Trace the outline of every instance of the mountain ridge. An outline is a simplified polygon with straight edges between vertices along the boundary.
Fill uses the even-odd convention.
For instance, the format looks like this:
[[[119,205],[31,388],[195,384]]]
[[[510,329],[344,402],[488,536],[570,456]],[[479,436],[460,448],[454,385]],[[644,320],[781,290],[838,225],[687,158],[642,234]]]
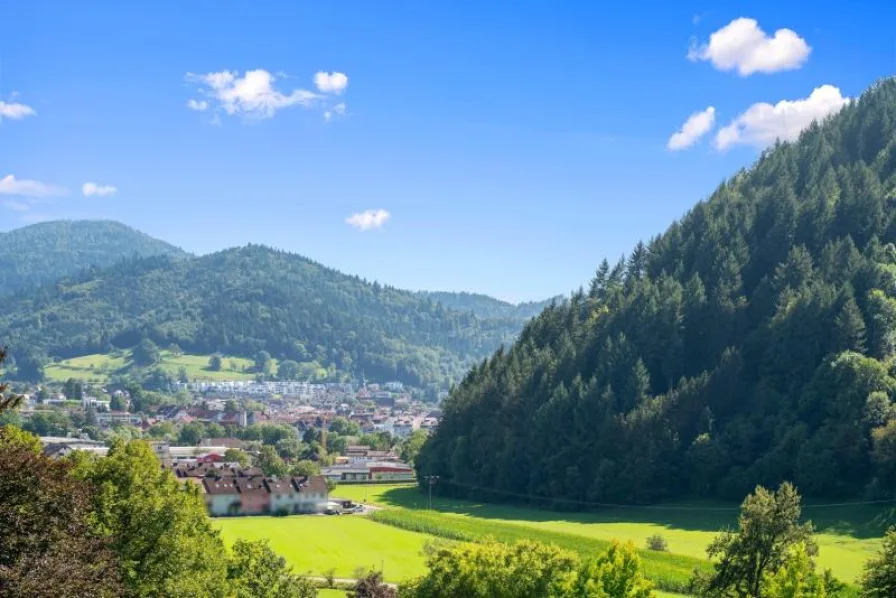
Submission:
[[[254,244],[195,257],[163,255],[129,259],[105,268],[91,268],[48,285],[16,293],[0,318],[0,334],[15,355],[34,353],[58,357],[69,357],[130,347],[147,337],[162,346],[176,344],[185,350],[206,353],[220,352],[249,357],[264,349],[281,359],[317,362],[337,377],[352,374],[380,380],[396,379],[417,386],[439,383],[443,388],[460,377],[467,367],[516,335],[524,322],[521,318],[485,318],[449,309],[428,297],[342,273],[300,255]]]
[[[160,255],[188,256],[182,249],[114,220],[57,220],[34,224],[0,233],[0,293],[8,294],[50,283],[61,277],[71,275],[86,268],[108,266],[128,257]]]

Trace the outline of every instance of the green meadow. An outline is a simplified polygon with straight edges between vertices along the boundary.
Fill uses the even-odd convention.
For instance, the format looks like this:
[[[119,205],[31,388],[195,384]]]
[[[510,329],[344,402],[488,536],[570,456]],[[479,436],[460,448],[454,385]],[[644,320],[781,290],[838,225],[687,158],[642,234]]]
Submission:
[[[735,525],[739,505],[717,502],[668,504],[650,508],[616,508],[576,513],[570,513],[433,497],[433,509],[440,514],[452,516],[440,518],[443,527],[461,531],[468,526],[482,535],[493,534],[498,540],[504,534],[513,534],[519,528],[532,530],[530,537],[572,547],[588,545],[595,548],[613,539],[633,542],[640,548],[645,546],[647,537],[658,533],[666,538],[670,554],[642,551],[646,571],[668,565],[681,571],[695,562],[706,560],[705,549],[716,532]],[[853,583],[859,576],[865,563],[878,548],[885,529],[896,520],[892,505],[856,505],[829,507],[809,503],[804,506],[804,517],[813,521],[820,550],[818,562],[821,567],[830,568],[839,579]],[[427,508],[428,498],[414,486],[342,486],[337,491],[340,496],[393,509],[420,511]],[[676,564],[675,557],[683,557]],[[598,542],[591,545],[586,540]]]
[[[357,570],[382,570],[386,580],[396,582],[423,574],[425,570],[423,551],[424,544],[433,538],[427,535],[378,524],[362,516],[329,516],[302,515],[287,517],[246,517],[214,520],[228,546],[238,539],[254,540],[267,538],[272,549],[285,558],[297,572],[321,575],[333,568],[336,577],[354,578]]]
[[[92,354],[59,361],[45,366],[45,373],[49,381],[63,382],[70,378],[86,382],[102,384],[112,375],[126,372],[133,367],[129,353],[125,352],[119,354]],[[190,380],[202,381],[251,380],[256,376],[253,372],[244,370],[255,365],[251,359],[223,356],[221,371],[212,371],[208,366],[210,355],[188,354],[174,354],[168,351],[161,351],[160,367],[173,376],[177,376],[181,368],[185,369]],[[276,359],[271,366],[276,369]]]

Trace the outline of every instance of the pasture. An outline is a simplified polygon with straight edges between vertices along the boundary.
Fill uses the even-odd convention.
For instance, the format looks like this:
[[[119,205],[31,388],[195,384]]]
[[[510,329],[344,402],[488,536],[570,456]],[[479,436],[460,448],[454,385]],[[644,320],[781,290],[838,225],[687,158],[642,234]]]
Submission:
[[[663,563],[663,556],[682,556],[690,562],[706,559],[705,548],[717,532],[735,524],[739,505],[713,502],[659,505],[655,508],[610,508],[585,512],[571,513],[433,497],[433,508],[441,513],[453,515],[451,519],[441,518],[442,524],[454,529],[466,528],[465,518],[484,535],[490,532],[507,533],[518,527],[533,529],[532,538],[550,541],[549,536],[558,544],[575,543],[575,539],[589,539],[603,543],[613,539],[633,542],[640,548],[644,548],[647,537],[659,533],[667,539],[670,555],[641,551],[648,572],[654,562]],[[862,572],[863,564],[877,551],[886,526],[896,522],[893,505],[852,505],[844,507],[823,507],[809,503],[804,506],[804,517],[815,523],[820,553],[817,561],[822,568],[830,568],[839,579],[853,583]],[[346,486],[339,487],[339,496],[386,507],[420,510],[427,508],[428,498],[414,486]],[[501,527],[511,525],[510,531]]]
[[[128,351],[114,354],[92,354],[59,361],[45,366],[45,373],[48,381],[63,382],[71,378],[84,382],[103,384],[114,374],[127,372],[133,365]],[[202,381],[253,380],[255,373],[247,370],[255,364],[251,359],[223,356],[221,371],[212,371],[208,366],[210,355],[190,354],[174,354],[168,351],[161,351],[161,361],[158,366],[176,378],[181,368],[185,369],[189,380]],[[276,369],[276,359],[271,366]]]
[[[336,577],[354,578],[357,570],[382,569],[385,580],[397,582],[424,574],[425,566],[422,551],[425,543],[432,538],[427,535],[379,524],[361,516],[320,516],[309,515],[285,517],[249,517],[213,520],[219,529],[226,544],[230,545],[238,539],[254,540],[267,539],[272,549],[288,561],[297,573],[306,573],[319,576],[334,568]]]

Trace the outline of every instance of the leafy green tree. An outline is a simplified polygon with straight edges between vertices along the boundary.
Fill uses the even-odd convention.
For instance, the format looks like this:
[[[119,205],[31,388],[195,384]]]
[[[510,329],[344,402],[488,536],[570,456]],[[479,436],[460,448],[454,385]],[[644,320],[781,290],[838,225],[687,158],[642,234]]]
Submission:
[[[311,476],[320,474],[320,466],[313,461],[305,459],[297,462],[290,468],[290,474],[297,476]]]
[[[180,445],[191,446],[196,446],[201,442],[205,435],[205,428],[203,424],[199,422],[191,422],[182,426],[178,435],[178,442]]]
[[[823,578],[815,573],[815,565],[804,544],[800,543],[791,548],[791,553],[781,568],[776,571],[766,573],[762,581],[762,596],[770,598],[827,598],[827,590]]]
[[[292,572],[292,568],[286,564],[286,561],[271,549],[266,541],[249,541],[238,539],[232,547],[230,558],[227,567],[227,576],[230,593],[227,595],[236,598],[313,598],[317,596],[317,590],[311,582]]]
[[[357,436],[360,432],[360,427],[358,423],[342,417],[336,417],[329,421],[327,427],[329,435],[352,436]]]
[[[285,462],[279,455],[274,447],[269,445],[264,445],[259,452],[254,461],[255,466],[261,468],[265,475],[279,477],[288,474],[288,468]]]
[[[228,448],[223,455],[223,461],[230,463],[236,462],[242,467],[247,467],[250,463],[249,455],[245,451],[234,448]]]
[[[16,369],[14,375],[10,375],[10,379],[36,383],[40,383],[45,380],[44,359],[36,354],[30,352],[23,354],[17,355],[16,364]]]
[[[530,541],[522,541],[511,545],[490,541],[480,543],[463,543],[451,546],[445,545],[433,547],[427,557],[428,573],[402,590],[402,594],[412,598],[452,598],[460,596],[467,598],[557,598],[570,595],[575,579],[578,562],[575,555],[557,548]]]
[[[67,436],[72,430],[71,421],[64,411],[53,410],[35,411],[31,416],[24,424],[24,428],[28,431],[40,436]]]
[[[189,378],[188,373],[185,366],[181,366],[178,368],[177,379],[179,383],[189,383]]]
[[[808,558],[817,554],[817,546],[812,538],[813,530],[812,523],[799,523],[801,511],[800,496],[792,485],[785,482],[774,493],[760,486],[742,502],[737,531],[727,531],[716,537],[707,549],[709,557],[714,560],[712,574],[704,579],[698,579],[698,586],[702,588],[702,595],[719,597],[732,595],[746,597],[763,598],[763,581],[787,566],[795,550]]]
[[[169,421],[164,421],[162,422],[158,422],[147,428],[146,435],[148,438],[159,439],[173,439],[178,436],[178,432],[174,424]]]
[[[278,363],[277,377],[283,380],[295,380],[299,371],[299,364],[293,360],[283,360]]]
[[[131,350],[131,358],[136,365],[143,366],[152,366],[158,364],[161,360],[161,354],[157,345],[150,339],[144,338]]]
[[[587,560],[580,565],[570,596],[580,598],[653,598],[652,584],[644,578],[636,548],[630,543],[624,544],[614,541],[607,552],[592,560]]]
[[[860,581],[864,596],[868,598],[889,598],[896,595],[896,528],[890,528],[885,535],[881,548],[877,556],[866,563],[863,576]]]
[[[214,371],[221,371],[222,365],[223,360],[221,354],[216,353],[211,355],[209,359],[208,366],[209,370]]]
[[[98,490],[92,499],[92,528],[108,541],[109,547],[119,560],[123,581],[131,596],[225,596],[227,591],[222,581],[226,576],[227,565],[223,543],[207,515],[204,504],[195,486],[179,484],[170,472],[163,470],[148,444],[139,440],[127,443],[115,442],[105,458],[82,459],[76,464],[75,474]]]
[[[83,397],[83,391],[81,383],[73,378],[69,378],[63,385],[63,393],[68,400],[75,401],[81,401]]]
[[[272,362],[272,356],[266,351],[262,350],[257,353],[254,360],[255,371],[262,374],[266,374],[270,373]]]
[[[0,596],[57,597],[110,597],[122,595],[118,563],[105,540],[88,525],[93,489],[86,483],[71,476],[71,463],[42,456],[40,440],[12,426],[4,426],[0,431],[0,528]]]
[[[427,431],[419,430],[415,430],[401,443],[401,450],[400,454],[401,460],[409,464],[413,465],[417,455],[428,437]]]
[[[278,453],[282,458],[292,460],[299,458],[303,453],[305,448],[302,443],[298,438],[293,437],[291,438],[284,438],[276,442],[275,446]]]
[[[110,399],[110,409],[114,411],[126,411],[126,404],[125,400],[122,395],[117,394],[113,394]]]

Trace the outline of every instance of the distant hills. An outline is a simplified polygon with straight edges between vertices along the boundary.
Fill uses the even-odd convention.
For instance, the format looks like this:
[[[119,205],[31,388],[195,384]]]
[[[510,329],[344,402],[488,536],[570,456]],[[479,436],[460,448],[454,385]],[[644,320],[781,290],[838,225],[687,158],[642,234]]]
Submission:
[[[447,308],[459,311],[471,312],[481,318],[507,318],[525,320],[532,318],[553,302],[563,302],[563,297],[559,296],[546,300],[515,304],[497,299],[488,295],[465,292],[437,292],[423,291],[419,294],[432,300],[437,301]]]
[[[466,369],[515,337],[540,304],[514,305],[488,297],[463,293],[419,293],[404,291],[343,274],[304,257],[254,244],[197,257],[115,222],[51,222],[6,233],[1,244],[9,257],[0,273],[15,282],[18,292],[7,298],[0,320],[0,337],[15,355],[66,358],[130,348],[146,337],[164,348],[175,343],[186,352],[224,354],[251,357],[264,349],[280,360],[293,360],[327,369],[332,379],[352,377],[381,381],[395,379],[417,386],[435,384],[443,388],[463,375]],[[43,273],[37,264],[45,253],[51,266]],[[36,287],[32,285],[52,279],[52,283]]]
[[[115,221],[51,221],[28,226],[0,234],[0,294],[10,294],[23,289],[32,288],[78,272],[92,266],[101,267],[111,265],[125,258],[164,255],[179,257],[188,255],[179,248]]]
[[[588,288],[531,320],[511,347],[474,368],[443,405],[444,419],[417,459],[418,476],[439,475],[439,490],[479,496],[556,498],[559,507],[582,503],[642,503],[671,498],[716,496],[739,500],[758,484],[771,488],[788,479],[810,496],[889,498],[896,496],[896,182],[896,79],[881,81],[825,122],[811,124],[794,143],[779,143],[765,151],[753,167],[736,174],[662,234],[633,248],[626,261],[599,264]]]

